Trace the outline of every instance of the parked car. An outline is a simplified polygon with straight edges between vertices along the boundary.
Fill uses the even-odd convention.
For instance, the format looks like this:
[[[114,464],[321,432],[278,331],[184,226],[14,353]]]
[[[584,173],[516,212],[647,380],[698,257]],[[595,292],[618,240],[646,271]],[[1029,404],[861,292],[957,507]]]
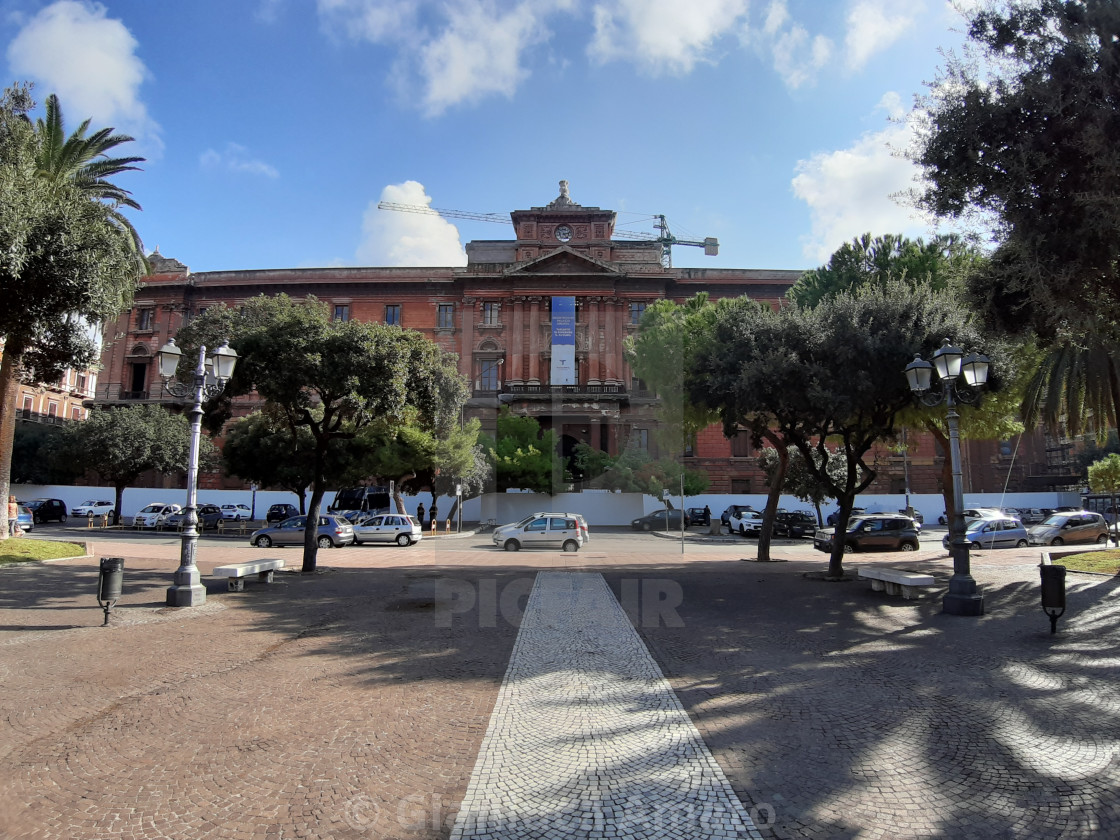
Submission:
[[[1019,519],[1009,517],[974,520],[968,524],[965,535],[972,549],[988,549],[1010,547],[1024,547],[1028,545],[1027,529]],[[946,550],[952,547],[947,534],[942,541]]]
[[[283,521],[292,517],[299,515],[299,511],[294,505],[283,503],[271,505],[266,515],[266,524]]]
[[[134,517],[133,526],[139,528],[153,528],[165,525],[168,518],[173,514],[182,510],[181,506],[177,504],[161,503],[151,503],[140,510]]]
[[[1038,524],[1045,520],[1048,514],[1044,513],[1043,510],[1036,508],[1024,508],[1020,510],[1020,520],[1027,526]]]
[[[711,513],[708,509],[701,507],[694,507],[686,509],[690,525],[706,525],[710,524]]]
[[[403,547],[412,545],[421,540],[423,535],[423,526],[415,517],[403,514],[375,514],[366,518],[354,526],[354,545],[365,543],[394,543]]]
[[[70,515],[77,517],[90,517],[107,515],[113,512],[115,505],[114,501],[104,500],[87,500],[71,509]]]
[[[1030,527],[1028,531],[1028,540],[1031,545],[1044,545],[1059,546],[1064,544],[1085,543],[1095,543],[1104,544],[1108,542],[1109,536],[1108,526],[1101,514],[1084,511],[1067,511],[1054,513],[1041,523]]]
[[[813,535],[817,528],[817,520],[813,515],[805,511],[777,511],[773,528],[775,535],[792,538],[800,538]]]
[[[198,505],[196,513],[198,520],[198,528],[201,532],[207,528],[216,528],[218,524],[223,518],[223,510],[216,505],[210,504]],[[186,512],[181,510],[168,516],[164,522],[167,527],[179,528],[185,522]]]
[[[242,504],[221,504],[222,517],[227,520],[235,521],[248,520],[252,518],[251,510],[249,506]]]
[[[722,513],[720,517],[722,525],[729,526],[731,516],[742,511],[754,511],[753,507],[749,505],[740,505],[734,504],[727,507]]]
[[[850,520],[843,539],[847,551],[855,552],[872,549],[914,551],[919,548],[917,523],[908,516],[896,514],[865,514]],[[814,536],[814,547],[822,552],[831,553],[836,532],[835,528],[819,529]]]
[[[518,522],[500,526],[494,530],[492,539],[495,545],[503,548],[508,551],[516,551],[521,548],[556,547],[568,552],[577,552],[584,542],[582,525],[576,517],[560,513],[540,513]]]
[[[730,517],[728,526],[731,533],[737,533],[743,537],[759,537],[763,520],[762,514],[756,511],[742,511]]]
[[[19,505],[17,509],[17,523],[20,529],[25,533],[31,533],[34,528],[34,517],[32,511],[25,505]]]
[[[250,544],[262,548],[274,546],[303,545],[305,538],[307,517],[300,515],[254,531],[250,537]],[[341,547],[353,543],[355,536],[353,526],[340,516],[330,515],[320,515],[318,522],[317,545],[321,548]]]
[[[57,521],[65,524],[67,513],[65,504],[61,499],[47,498],[29,500],[25,505],[32,511],[34,525],[50,521]]]
[[[907,513],[907,509],[899,509],[898,513],[905,515],[909,515],[920,525],[924,525],[924,516],[919,510],[912,510],[912,515]]]
[[[826,516],[826,524],[830,526],[836,526],[840,511],[837,509]],[[865,515],[867,512],[863,507],[853,507],[849,520],[850,521],[859,516]]]
[[[687,514],[678,509],[663,509],[632,520],[631,527],[635,530],[647,531],[660,530],[673,530],[680,531],[682,527],[682,517],[685,528],[689,523]]]

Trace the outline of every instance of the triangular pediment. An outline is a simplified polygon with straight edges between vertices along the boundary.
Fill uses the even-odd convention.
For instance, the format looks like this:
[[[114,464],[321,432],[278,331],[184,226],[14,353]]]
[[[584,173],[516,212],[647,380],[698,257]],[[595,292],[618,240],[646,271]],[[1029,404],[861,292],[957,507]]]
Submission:
[[[527,274],[537,275],[546,274],[620,274],[618,268],[612,264],[592,257],[583,252],[577,251],[568,246],[562,246],[543,255],[523,263],[511,267],[504,272],[505,276]]]

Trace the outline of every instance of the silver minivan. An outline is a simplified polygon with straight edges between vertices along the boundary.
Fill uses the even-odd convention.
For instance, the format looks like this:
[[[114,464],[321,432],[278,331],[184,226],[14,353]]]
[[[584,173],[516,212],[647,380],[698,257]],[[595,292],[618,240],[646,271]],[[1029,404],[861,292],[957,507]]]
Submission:
[[[567,552],[577,552],[584,542],[582,526],[577,518],[570,514],[542,513],[528,517],[520,522],[498,527],[493,533],[494,544],[508,551],[516,551],[523,547],[530,548],[561,548]]]

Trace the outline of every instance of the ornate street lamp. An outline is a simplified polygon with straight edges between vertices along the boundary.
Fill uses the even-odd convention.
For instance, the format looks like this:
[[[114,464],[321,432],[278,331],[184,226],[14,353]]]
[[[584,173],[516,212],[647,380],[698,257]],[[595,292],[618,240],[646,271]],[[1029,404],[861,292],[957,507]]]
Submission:
[[[984,599],[970,573],[969,543],[965,538],[965,526],[963,512],[963,497],[957,403],[974,404],[979,400],[981,388],[986,384],[989,364],[988,357],[974,352],[966,355],[946,338],[934,355],[932,364],[917,357],[904,369],[910,387],[922,404],[932,407],[945,403],[947,411],[954,500],[951,523],[952,538],[951,546],[954,568],[948,591],[943,600],[943,611],[950,614],[976,616],[984,614]],[[939,378],[934,382],[932,375],[935,369]]]
[[[181,563],[174,576],[174,585],[167,589],[167,605],[179,607],[203,605],[206,595],[195,561],[198,537],[197,496],[198,461],[203,399],[215,396],[222,392],[233,372],[238,356],[225,341],[207,358],[205,345],[200,347],[199,358],[192,382],[188,383],[172,381],[182,354],[172,338],[157,353],[161,379],[167,392],[188,402],[191,433],[187,479],[187,503],[183,512],[185,526],[182,534]]]

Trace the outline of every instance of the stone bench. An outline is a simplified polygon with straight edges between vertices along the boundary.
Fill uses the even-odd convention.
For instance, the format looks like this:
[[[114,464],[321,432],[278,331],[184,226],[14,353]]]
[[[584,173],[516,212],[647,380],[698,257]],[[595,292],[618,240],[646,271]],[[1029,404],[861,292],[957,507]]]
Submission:
[[[916,596],[920,587],[937,585],[932,575],[896,569],[871,567],[861,567],[858,571],[860,578],[871,580],[873,591],[885,591],[890,595],[900,594],[906,599],[910,599]]]
[[[285,564],[283,559],[271,558],[221,566],[215,568],[211,574],[215,577],[227,577],[228,591],[243,591],[246,577],[254,573],[258,575],[258,581],[265,583],[272,583],[274,571],[283,568]]]

